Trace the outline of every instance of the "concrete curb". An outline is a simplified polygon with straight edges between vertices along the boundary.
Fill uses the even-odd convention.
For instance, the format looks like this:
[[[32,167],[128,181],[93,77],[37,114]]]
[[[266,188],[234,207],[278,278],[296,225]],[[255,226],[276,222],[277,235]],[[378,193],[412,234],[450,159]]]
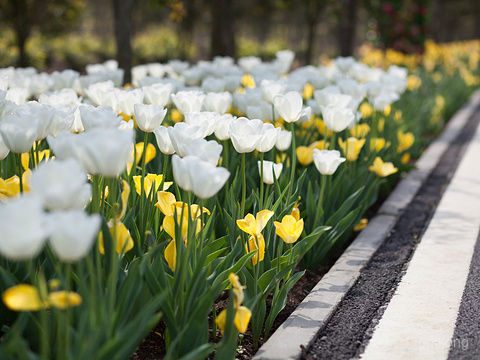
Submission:
[[[358,278],[362,269],[368,262],[387,236],[401,215],[437,164],[442,156],[449,146],[456,138],[475,110],[480,104],[480,90],[477,90],[471,97],[469,102],[460,109],[450,120],[439,138],[428,147],[416,164],[417,169],[412,171],[401,181],[383,204],[375,217],[371,219],[367,227],[361,232],[328,272],[314,288],[299,306],[258,351],[252,360],[261,360],[300,359],[302,352],[301,346],[308,348],[336,310],[346,294]]]

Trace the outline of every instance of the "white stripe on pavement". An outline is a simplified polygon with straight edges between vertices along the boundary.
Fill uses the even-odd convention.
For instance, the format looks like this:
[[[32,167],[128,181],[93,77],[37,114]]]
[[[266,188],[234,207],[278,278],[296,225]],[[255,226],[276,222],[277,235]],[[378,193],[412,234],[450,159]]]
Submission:
[[[365,360],[386,359],[447,359],[458,311],[460,304],[480,226],[480,131],[479,126],[451,182],[442,198],[428,227],[400,283],[361,358]]]

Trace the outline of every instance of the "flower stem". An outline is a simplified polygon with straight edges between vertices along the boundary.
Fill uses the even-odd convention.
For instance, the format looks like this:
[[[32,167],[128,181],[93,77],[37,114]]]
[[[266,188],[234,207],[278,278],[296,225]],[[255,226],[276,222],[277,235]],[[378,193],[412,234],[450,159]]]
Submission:
[[[240,218],[242,218],[244,217],[244,213],[246,196],[246,178],[245,159],[245,153],[242,153],[242,194],[241,209]]]
[[[337,133],[334,131],[333,130],[332,134],[330,146],[330,150],[334,150],[335,148],[336,137]]]
[[[321,188],[318,201],[316,214],[314,224],[312,231],[313,230],[318,226],[318,223],[320,219],[321,214],[323,214],[323,201],[325,189],[326,185],[327,175],[321,175]]]
[[[295,137],[296,139],[295,132],[294,123],[292,122],[293,123],[289,123],[290,130],[292,133],[292,145],[291,166],[291,172],[289,185],[288,194],[286,200],[286,202],[287,206],[290,199],[294,183],[295,176],[296,162],[296,144]]]
[[[15,157],[15,158],[17,161],[16,165],[17,165],[20,188],[20,192],[24,193],[23,192],[23,169],[21,161],[21,155],[19,152]]]
[[[145,193],[145,189],[144,191],[145,185],[146,163],[146,157],[148,142],[149,133],[145,131],[144,142],[142,157],[142,170],[140,198],[140,222],[139,226],[140,232],[140,237],[142,244],[145,242],[145,230],[146,232],[145,223]]]
[[[264,180],[263,182],[264,176],[264,167],[263,169],[264,163],[264,154],[262,151],[260,154],[260,163],[261,161],[260,172],[261,177],[260,180],[260,205],[259,210],[262,210],[264,205],[263,206],[264,188]]]

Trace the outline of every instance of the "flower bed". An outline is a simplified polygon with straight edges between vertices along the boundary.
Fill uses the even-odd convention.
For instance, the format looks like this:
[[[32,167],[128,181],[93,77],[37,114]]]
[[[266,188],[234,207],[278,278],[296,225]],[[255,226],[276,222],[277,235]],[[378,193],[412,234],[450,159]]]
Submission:
[[[278,52],[275,61],[266,63],[257,58],[219,58],[193,66],[180,60],[135,67],[132,86],[121,88],[122,71],[112,62],[89,66],[85,77],[73,71],[45,75],[30,69],[5,69],[0,71],[0,172],[0,287],[3,303],[0,309],[3,337],[0,350],[12,358],[129,358],[145,335],[162,319],[166,330],[160,334],[167,346],[165,358],[234,358],[239,334],[251,329],[254,348],[269,334],[275,319],[286,303],[287,294],[304,273],[297,266],[314,270],[365,223],[364,214],[401,172],[409,170],[427,142],[442,128],[445,115],[453,112],[452,105],[462,105],[478,82],[478,46],[476,63],[464,58],[461,49],[442,56],[424,55],[424,65],[408,71],[393,64],[385,70],[370,67],[351,58],[336,58],[329,66],[305,67],[290,71],[294,54],[288,51]],[[225,309],[216,309],[215,300],[227,289]],[[210,339],[220,332],[221,341]]]

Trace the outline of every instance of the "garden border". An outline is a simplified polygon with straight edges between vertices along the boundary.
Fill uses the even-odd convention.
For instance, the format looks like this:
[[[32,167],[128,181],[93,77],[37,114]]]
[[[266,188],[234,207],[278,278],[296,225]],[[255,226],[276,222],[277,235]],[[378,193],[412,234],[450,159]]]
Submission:
[[[477,90],[460,110],[456,112],[446,126],[439,138],[428,147],[416,163],[416,169],[410,172],[402,179],[371,220],[367,226],[355,239],[333,266],[297,308],[258,351],[252,360],[299,359],[302,354],[302,347],[308,348],[314,340],[319,331],[325,326],[349,290],[358,279],[360,272],[383,242],[419,189],[436,166],[446,150],[459,134],[475,110],[480,104],[480,90]]]

